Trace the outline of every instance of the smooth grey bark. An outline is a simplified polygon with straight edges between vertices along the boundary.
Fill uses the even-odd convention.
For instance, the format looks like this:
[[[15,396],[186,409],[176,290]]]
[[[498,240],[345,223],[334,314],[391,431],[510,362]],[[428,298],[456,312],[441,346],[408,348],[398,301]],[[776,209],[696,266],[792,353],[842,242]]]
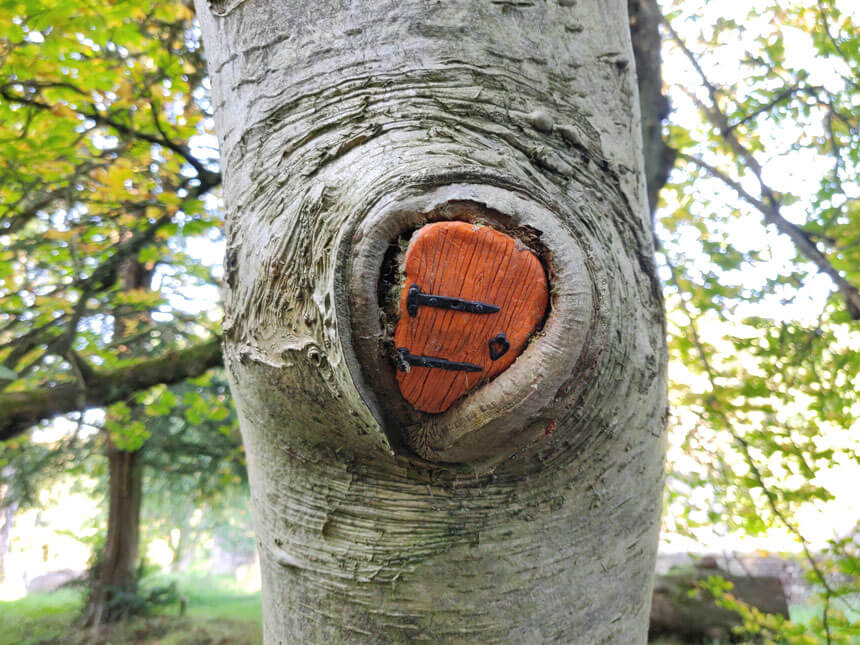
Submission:
[[[530,642],[645,643],[661,501],[666,403],[662,305],[654,263],[642,160],[639,108],[625,1],[590,2],[300,2],[282,0],[197,1],[213,86],[227,213],[224,355],[245,441],[263,580],[265,642]],[[545,327],[510,369],[441,415],[417,415],[400,405],[390,387],[394,366],[386,361],[386,331],[376,291],[387,249],[427,219],[467,218],[463,207],[482,212],[483,221],[532,241],[546,263],[551,287],[551,310]]]

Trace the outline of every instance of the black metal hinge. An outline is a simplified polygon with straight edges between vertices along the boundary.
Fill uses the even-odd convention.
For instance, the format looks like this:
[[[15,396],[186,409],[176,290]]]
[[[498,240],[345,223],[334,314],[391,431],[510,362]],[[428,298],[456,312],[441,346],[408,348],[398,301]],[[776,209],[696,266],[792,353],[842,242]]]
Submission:
[[[434,368],[448,370],[474,372],[480,372],[483,368],[478,365],[470,363],[449,361],[449,360],[437,357],[412,355],[407,348],[397,348],[397,359],[396,361],[398,370],[405,372],[409,371],[410,366]]]
[[[431,294],[423,294],[418,284],[412,284],[409,288],[407,296],[406,307],[408,314],[413,317],[417,315],[419,306],[427,306],[471,313],[482,314],[491,314],[500,311],[498,306],[477,301],[469,301],[458,298]]]

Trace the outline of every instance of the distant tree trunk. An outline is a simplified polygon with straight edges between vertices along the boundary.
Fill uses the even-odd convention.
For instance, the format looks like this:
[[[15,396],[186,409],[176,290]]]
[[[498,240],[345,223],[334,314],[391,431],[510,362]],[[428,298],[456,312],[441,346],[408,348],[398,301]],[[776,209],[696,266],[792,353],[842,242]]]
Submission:
[[[5,576],[5,558],[9,549],[11,532],[14,515],[18,505],[16,501],[6,500],[6,486],[0,488],[0,581],[4,580]]]
[[[227,210],[224,354],[245,443],[263,580],[264,635],[266,643],[505,642],[645,643],[661,503],[666,412],[663,319],[642,160],[640,121],[627,10],[624,0],[517,2],[387,0],[359,3],[270,0],[197,0],[212,81]],[[541,330],[508,369],[438,414],[420,413],[399,394],[390,326],[405,315],[389,293],[403,289],[400,251],[423,224],[449,220],[494,227],[539,254],[547,273],[551,305]],[[456,260],[457,240],[426,263],[430,269]],[[477,318],[458,340],[487,343]],[[493,283],[494,274],[464,276],[464,284]],[[424,352],[443,358],[449,345]]]
[[[666,144],[662,135],[663,123],[670,113],[669,100],[662,94],[661,51],[662,43],[659,28],[662,17],[656,0],[628,0],[629,21],[637,74],[646,180],[649,207],[653,215],[657,206],[659,192],[665,184],[676,159],[676,152]]]
[[[87,607],[84,614],[84,625],[96,627],[101,624],[115,622],[128,616],[128,606],[121,601],[121,596],[136,591],[138,559],[140,514],[142,501],[143,463],[141,457],[141,450],[127,451],[119,449],[106,432],[106,452],[109,468],[109,505],[107,534],[104,550],[97,562]],[[132,290],[150,288],[152,269],[130,259],[120,266],[118,277],[122,290]],[[134,333],[134,324],[147,323],[148,317],[147,313],[117,314],[114,320],[114,335],[119,341]],[[132,353],[132,347],[120,345],[117,352],[121,356]]]
[[[190,523],[180,520],[177,524],[176,529],[178,533],[178,537],[174,544],[173,538],[168,540],[172,555],[170,567],[171,572],[176,573],[186,571],[193,561],[195,554],[202,532],[199,527],[192,527]]]
[[[103,553],[95,573],[85,625],[94,626],[119,620],[125,617],[125,610],[121,603],[115,603],[116,596],[135,591],[138,560],[139,534],[139,522],[142,497],[142,471],[139,451],[129,452],[116,449],[111,443],[107,450],[109,469],[109,506],[107,535]]]
[[[170,571],[173,573],[177,573],[181,571],[183,562],[185,555],[184,543],[186,540],[186,527],[181,527],[177,529],[178,537],[174,543],[172,535],[168,541],[169,547],[171,551],[171,556]]]

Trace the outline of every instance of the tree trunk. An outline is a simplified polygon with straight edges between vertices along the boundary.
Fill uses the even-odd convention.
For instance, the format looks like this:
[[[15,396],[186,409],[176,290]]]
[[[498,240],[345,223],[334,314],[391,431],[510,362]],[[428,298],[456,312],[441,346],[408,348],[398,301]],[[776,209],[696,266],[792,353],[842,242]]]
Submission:
[[[172,532],[168,539],[168,545],[171,550],[171,560],[170,569],[171,573],[179,573],[182,569],[182,565],[185,554],[184,546],[186,531],[184,528],[177,529],[178,537],[174,544]]]
[[[179,536],[174,544],[172,537],[168,540],[172,555],[170,569],[172,573],[180,573],[188,570],[193,561],[197,547],[201,537],[202,533],[199,527],[193,527],[181,519],[177,527]]]
[[[126,617],[123,603],[115,601],[119,595],[135,591],[138,559],[139,533],[139,523],[142,495],[142,469],[139,461],[140,453],[119,450],[110,443],[107,450],[109,469],[109,507],[107,536],[103,552],[95,574],[84,624],[90,626],[113,622]]]
[[[265,642],[520,642],[643,643],[646,639],[663,482],[666,353],[643,170],[639,113],[626,2],[448,2],[300,3],[281,0],[197,0],[212,81],[225,182],[228,244],[225,273],[224,355],[245,441],[262,576]],[[510,367],[436,415],[418,411],[399,394],[391,333],[396,318],[406,316],[390,293],[404,289],[401,251],[421,225],[450,219],[496,228],[539,256],[549,282],[550,304],[542,327]],[[470,280],[492,283],[492,272]],[[430,263],[454,261],[442,253]]]
[[[8,487],[4,485],[0,487],[0,583],[5,579],[5,558],[9,549],[11,532],[14,515],[18,507],[18,503],[12,500],[7,499]]]
[[[105,545],[92,580],[89,599],[84,614],[84,625],[95,627],[127,618],[131,607],[125,594],[136,594],[140,519],[142,497],[143,467],[140,448],[132,451],[120,449],[106,432],[106,452],[109,468],[109,500],[108,527]],[[118,276],[121,288],[126,291],[150,288],[153,269],[132,259],[124,262],[119,267]],[[117,339],[124,339],[135,333],[135,323],[148,323],[148,313],[118,314],[114,318],[114,334]],[[132,354],[132,346],[120,345],[117,351],[120,356]]]
[[[670,111],[669,100],[662,94],[661,51],[662,44],[659,27],[662,17],[656,0],[628,0],[628,10],[634,56],[636,64],[640,109],[647,191],[649,207],[653,214],[656,210],[659,191],[665,184],[674,165],[677,152],[666,144],[662,135],[662,126]]]

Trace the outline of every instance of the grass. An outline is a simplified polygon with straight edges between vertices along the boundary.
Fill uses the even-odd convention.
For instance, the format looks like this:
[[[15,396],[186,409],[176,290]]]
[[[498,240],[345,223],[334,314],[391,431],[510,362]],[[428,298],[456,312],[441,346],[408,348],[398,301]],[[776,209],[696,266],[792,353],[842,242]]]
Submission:
[[[82,600],[82,592],[74,590],[61,590],[50,594],[37,594],[12,602],[0,602],[0,645],[9,645],[18,644],[25,645],[55,641],[68,632],[70,625],[80,608]]]
[[[83,631],[76,625],[83,600],[83,591],[79,589],[64,589],[53,593],[35,594],[13,602],[0,602],[0,645],[46,645],[59,642],[68,645],[100,644],[107,645],[157,644],[163,645],[258,645],[262,642],[260,593],[244,591],[231,576],[160,575],[145,579],[142,586],[151,588],[175,583],[179,593],[186,601],[186,616],[180,616],[178,604],[161,608],[151,616],[104,628],[95,638],[90,630]],[[806,623],[818,607],[800,605],[791,608],[792,620]],[[654,640],[653,645],[683,645],[682,641],[667,639]]]
[[[230,576],[159,576],[146,579],[143,586],[154,587],[176,582],[179,593],[187,602],[186,616],[179,616],[179,605],[160,608],[151,616],[104,628],[96,635],[90,630],[81,630],[77,625],[83,600],[83,590],[66,589],[51,593],[31,595],[13,602],[0,602],[0,645],[43,645],[60,642],[66,645],[80,645],[94,643],[125,645],[149,643],[161,645],[259,645],[262,641],[260,593],[242,591]]]
[[[153,587],[175,583],[179,593],[187,602],[186,615],[190,617],[228,619],[232,620],[260,622],[262,618],[260,592],[248,592],[242,589],[231,576],[167,575],[160,575],[147,578],[143,582],[144,586]],[[177,613],[175,606],[172,613]]]

